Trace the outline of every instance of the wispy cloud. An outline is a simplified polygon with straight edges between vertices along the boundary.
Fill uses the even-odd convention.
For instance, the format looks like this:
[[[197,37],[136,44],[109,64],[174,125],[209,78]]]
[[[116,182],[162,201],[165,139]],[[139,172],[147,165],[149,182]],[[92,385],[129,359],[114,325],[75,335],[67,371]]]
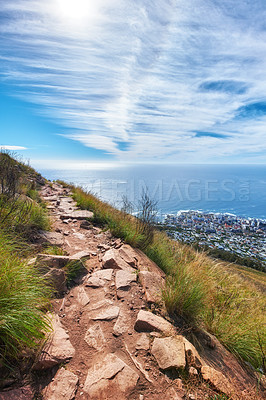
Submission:
[[[237,2],[233,0],[186,0],[159,0],[155,2],[144,0],[111,0],[87,1],[88,7],[82,19],[82,14],[71,17],[61,0],[10,0],[2,5],[0,13],[1,79],[14,86],[13,94],[38,105],[40,113],[54,119],[67,129],[66,136],[85,145],[113,155],[118,160],[154,160],[206,162],[257,159],[266,162],[266,40],[266,9],[264,0]],[[76,7],[82,6],[83,0],[77,0]]]
[[[1,145],[0,143],[0,149],[3,150],[9,150],[14,151],[25,150],[28,148],[21,146],[5,145]]]

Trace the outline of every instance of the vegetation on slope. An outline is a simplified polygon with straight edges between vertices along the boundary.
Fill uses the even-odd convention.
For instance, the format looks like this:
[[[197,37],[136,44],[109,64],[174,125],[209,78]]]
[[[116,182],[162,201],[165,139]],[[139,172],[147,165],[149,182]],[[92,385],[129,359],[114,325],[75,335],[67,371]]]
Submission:
[[[115,235],[120,237],[133,246],[140,248],[155,262],[160,266],[167,276],[165,289],[163,293],[164,300],[169,313],[181,317],[189,324],[199,324],[213,334],[232,352],[242,359],[250,363],[256,368],[265,369],[265,329],[265,295],[253,285],[233,271],[224,263],[215,262],[204,253],[196,251],[190,247],[169,239],[165,233],[157,231],[151,232],[150,224],[133,217],[125,212],[117,210],[108,204],[101,201],[90,193],[86,193],[80,188],[72,187],[74,199],[81,208],[93,210],[95,217],[95,222],[106,226]]]
[[[47,283],[38,273],[35,268],[27,264],[26,255],[31,253],[31,249],[27,241],[35,229],[47,229],[49,225],[49,220],[46,212],[40,200],[36,187],[41,178],[33,169],[18,161],[8,153],[1,151],[0,156],[0,357],[6,364],[13,358],[18,358],[24,349],[36,349],[49,326],[45,316],[45,310],[50,293],[50,289]]]

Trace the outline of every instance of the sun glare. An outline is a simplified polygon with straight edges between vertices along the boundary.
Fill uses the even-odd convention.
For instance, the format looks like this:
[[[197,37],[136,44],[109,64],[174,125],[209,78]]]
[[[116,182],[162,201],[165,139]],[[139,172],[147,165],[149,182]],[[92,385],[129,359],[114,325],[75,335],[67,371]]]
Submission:
[[[97,4],[94,0],[57,0],[59,8],[60,16],[67,19],[80,21],[83,20],[90,18],[96,17],[98,13],[98,9]]]

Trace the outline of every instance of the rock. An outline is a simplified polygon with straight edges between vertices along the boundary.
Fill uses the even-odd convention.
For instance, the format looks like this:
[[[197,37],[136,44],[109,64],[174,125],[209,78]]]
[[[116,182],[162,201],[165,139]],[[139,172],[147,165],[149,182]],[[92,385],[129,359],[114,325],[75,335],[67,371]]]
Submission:
[[[103,299],[96,303],[90,304],[89,309],[89,311],[91,311],[99,309],[103,307],[107,307],[113,304],[113,302],[111,300],[107,299]]]
[[[72,260],[79,260],[85,258],[90,258],[91,254],[91,251],[87,250],[83,250],[69,257],[71,261]]]
[[[73,373],[61,367],[56,374],[53,381],[48,385],[46,389],[43,390],[43,400],[70,400],[74,399],[77,388],[78,381],[78,377]]]
[[[198,373],[197,369],[193,367],[189,367],[189,372],[188,370],[189,374],[189,375],[193,376],[197,376],[198,374]]]
[[[157,303],[161,301],[161,294],[164,283],[164,281],[162,277],[153,272],[154,273],[147,271],[144,270],[139,272],[139,280],[145,292],[146,299],[148,303]]]
[[[159,316],[155,315],[148,311],[140,310],[137,317],[134,328],[138,331],[151,332],[155,331],[159,332],[163,332],[167,334],[175,334],[175,329],[172,324],[167,321],[163,318]]]
[[[62,233],[53,232],[45,231],[41,231],[39,234],[39,239],[40,239],[42,243],[48,243],[51,245],[59,246],[63,246],[64,242],[64,238]]]
[[[66,279],[64,270],[55,268],[51,268],[44,276],[53,286],[55,290],[58,294],[61,294],[67,291],[66,283]]]
[[[84,220],[85,218],[92,219],[94,215],[93,212],[92,212],[85,210],[77,210],[70,213],[61,214],[60,217],[60,219],[69,219]]]
[[[112,269],[109,269],[105,270],[100,270],[95,272],[86,280],[85,285],[97,288],[98,287],[103,287],[106,283],[106,281],[111,281],[112,277],[113,271]]]
[[[126,263],[135,268],[137,267],[137,255],[132,247],[126,244],[123,245],[123,246],[119,248],[119,254],[120,256]]]
[[[35,365],[34,369],[45,369],[50,368],[56,365],[67,361],[72,358],[75,354],[75,350],[71,343],[69,339],[69,335],[67,334],[60,321],[58,315],[52,315],[52,322],[53,332],[50,338],[44,346],[39,358],[39,359]]]
[[[34,394],[30,386],[27,386],[23,387],[15,389],[2,392],[0,392],[0,400],[33,400],[34,398]]]
[[[81,229],[85,229],[88,230],[93,228],[93,227],[92,223],[86,220],[82,220],[80,223],[80,227]]]
[[[57,255],[41,254],[41,253],[37,255],[37,263],[51,267],[56,268],[62,268],[70,261],[70,257],[68,256]]]
[[[205,365],[206,366],[201,367],[201,372],[203,379],[207,381],[217,390],[225,394],[230,396],[234,391],[234,389],[231,385],[226,377],[220,372],[209,366]]]
[[[80,305],[85,307],[90,301],[90,299],[84,288],[85,287],[79,286],[73,290],[77,298],[77,300],[80,304]]]
[[[118,250],[113,249],[109,249],[104,255],[102,259],[103,268],[107,269],[108,268],[117,269],[121,269],[129,271],[133,271],[133,268],[127,263],[122,259],[118,252]]]
[[[104,360],[97,363],[89,370],[84,386],[83,390],[90,395],[90,399],[101,400],[105,398],[112,399],[126,400],[126,393],[135,387],[139,378],[138,374],[114,354],[111,353],[106,356]]]
[[[113,331],[113,335],[115,336],[119,336],[129,331],[129,319],[127,315],[122,311],[122,312],[120,311],[118,318],[114,326]]]
[[[148,334],[142,333],[138,340],[136,344],[136,350],[149,350],[150,345],[148,336],[146,335]]]
[[[91,347],[98,351],[101,351],[104,347],[106,343],[105,337],[99,324],[97,324],[88,329],[85,335],[84,339],[90,347]]]
[[[75,232],[76,233],[72,233],[74,234],[72,235],[80,240],[84,241],[85,239],[86,241],[86,236],[83,234],[79,232]]]
[[[117,318],[119,314],[120,308],[116,306],[111,306],[102,311],[97,315],[93,318],[91,319],[96,320],[104,320],[109,321]]]
[[[130,289],[130,286],[132,282],[136,282],[136,274],[135,272],[133,273],[126,271],[122,270],[118,270],[116,273],[115,280],[116,289],[119,290],[119,289],[126,290]]]
[[[164,370],[174,368],[178,369],[186,367],[185,352],[183,338],[180,334],[179,336],[171,337],[159,338],[155,338],[152,347],[151,352],[156,359],[160,368]]]
[[[184,342],[185,350],[187,365],[196,368],[201,368],[203,364],[205,364],[202,360],[194,346],[185,338],[183,337]]]

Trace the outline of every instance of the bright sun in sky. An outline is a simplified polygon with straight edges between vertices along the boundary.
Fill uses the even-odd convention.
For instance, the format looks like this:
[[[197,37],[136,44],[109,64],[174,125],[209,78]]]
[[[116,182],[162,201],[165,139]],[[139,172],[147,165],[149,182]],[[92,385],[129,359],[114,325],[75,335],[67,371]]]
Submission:
[[[79,20],[77,21],[84,20],[90,18],[92,18],[96,16],[98,12],[98,8],[97,3],[95,0],[57,0],[58,2],[59,10],[61,17],[74,20]]]

